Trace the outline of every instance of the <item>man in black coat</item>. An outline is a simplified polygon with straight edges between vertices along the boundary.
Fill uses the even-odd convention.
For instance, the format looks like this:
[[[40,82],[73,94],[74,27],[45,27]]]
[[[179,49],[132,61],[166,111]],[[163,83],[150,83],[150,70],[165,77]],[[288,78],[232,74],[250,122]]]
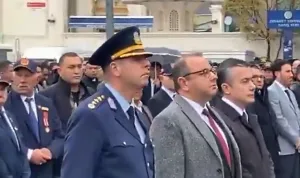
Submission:
[[[217,84],[219,89],[223,96],[215,101],[215,107],[226,115],[223,119],[227,126],[229,127],[233,134],[239,147],[241,158],[243,178],[275,178],[273,163],[266,146],[260,126],[256,118],[258,117],[245,109],[255,101],[254,94],[255,86],[252,81],[253,74],[251,69],[246,62],[238,59],[229,58],[221,63],[218,69],[218,75]]]
[[[155,117],[171,103],[175,94],[174,83],[172,76],[172,68],[171,64],[165,64],[167,65],[163,65],[163,70],[161,76],[160,74],[161,83],[162,85],[160,90],[149,100],[147,105],[153,117]]]
[[[60,77],[55,84],[38,93],[52,99],[58,113],[59,118],[61,119],[62,127],[63,131],[66,132],[68,122],[71,115],[74,109],[78,106],[81,101],[90,96],[95,92],[91,89],[84,85],[81,81],[83,73],[83,67],[82,69],[83,62],[81,58],[76,53],[70,52],[62,55],[59,61],[59,66],[58,73]],[[61,160],[57,160],[54,171],[56,176],[60,176],[60,169],[61,165],[60,164]]]
[[[258,122],[261,128],[267,148],[271,156],[274,163],[275,173],[277,174],[279,170],[279,155],[280,149],[277,138],[278,135],[276,127],[276,116],[268,100],[268,92],[267,87],[264,82],[264,78],[263,73],[259,66],[253,65],[250,67],[252,68],[253,76],[252,80],[256,87],[255,94],[255,102],[249,107],[249,111],[252,112],[257,115],[258,119]]]
[[[84,75],[82,79],[82,81],[85,85],[86,86],[92,88],[95,92],[97,89],[97,87],[99,83],[99,81],[97,77],[98,77],[99,69],[101,67],[93,65],[92,65],[88,63],[87,63],[85,68]]]
[[[149,99],[153,97],[155,93],[159,91],[161,86],[161,83],[159,79],[159,75],[161,74],[162,65],[160,63],[156,62],[152,62],[151,64],[150,71],[150,76],[148,80],[148,84],[147,86],[143,88],[143,94],[141,99],[142,103],[147,104],[149,100]]]

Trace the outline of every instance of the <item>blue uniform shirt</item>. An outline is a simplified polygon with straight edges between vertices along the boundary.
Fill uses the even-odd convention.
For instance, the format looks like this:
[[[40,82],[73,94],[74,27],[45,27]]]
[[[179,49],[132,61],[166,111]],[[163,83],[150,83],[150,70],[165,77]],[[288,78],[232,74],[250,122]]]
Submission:
[[[136,117],[136,131],[129,120],[126,112],[130,105],[123,96],[108,84],[103,84],[95,94],[82,102],[72,115],[69,122],[64,150],[64,158],[62,166],[61,178],[81,178],[85,177],[92,178],[100,178],[104,177],[115,178],[153,178],[153,171],[154,167],[153,158],[153,148],[148,136],[146,136],[144,144],[141,140],[141,135],[135,133],[140,129],[142,134],[146,135],[150,126],[147,122],[142,113],[137,112]]]

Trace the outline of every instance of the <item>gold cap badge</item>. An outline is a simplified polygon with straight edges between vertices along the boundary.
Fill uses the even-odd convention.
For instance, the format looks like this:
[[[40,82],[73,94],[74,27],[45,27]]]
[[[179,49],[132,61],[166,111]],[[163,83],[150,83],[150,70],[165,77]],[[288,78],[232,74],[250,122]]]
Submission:
[[[24,66],[27,66],[29,64],[29,60],[26,58],[21,58],[20,60],[20,64]]]
[[[140,36],[138,32],[134,32],[133,37],[134,41],[137,45],[141,45],[142,43]]]

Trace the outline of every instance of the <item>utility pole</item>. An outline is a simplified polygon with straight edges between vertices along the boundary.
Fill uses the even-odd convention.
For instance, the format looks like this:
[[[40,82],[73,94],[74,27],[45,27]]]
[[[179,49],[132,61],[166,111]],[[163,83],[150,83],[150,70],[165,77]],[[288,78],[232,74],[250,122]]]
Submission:
[[[106,33],[107,39],[108,39],[114,35],[114,23],[113,21],[114,17],[114,13],[113,8],[114,0],[106,0],[106,8],[105,6],[106,12]]]

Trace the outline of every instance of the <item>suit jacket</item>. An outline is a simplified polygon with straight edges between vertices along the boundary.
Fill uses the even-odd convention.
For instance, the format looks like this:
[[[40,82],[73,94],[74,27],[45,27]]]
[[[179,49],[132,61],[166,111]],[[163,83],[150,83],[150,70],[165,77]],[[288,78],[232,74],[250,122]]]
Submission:
[[[278,142],[278,134],[276,126],[276,117],[275,113],[270,105],[270,103],[268,99],[268,93],[267,88],[263,88],[260,92],[260,94],[257,90],[255,93],[255,101],[249,108],[253,114],[256,114],[258,118],[258,122],[261,128],[262,134],[263,134],[266,145],[272,157],[275,167],[279,161],[279,154],[280,148]]]
[[[67,133],[64,150],[64,157],[62,167],[61,178],[146,178],[153,178],[153,150],[149,139],[145,138],[145,144],[142,143],[134,127],[130,122],[117,100],[103,83],[95,94],[84,101],[78,107],[71,116]],[[146,134],[150,126],[142,113],[138,112],[138,118]]]
[[[151,80],[149,77],[148,81],[148,85],[147,86],[143,88],[143,94],[141,99],[142,103],[146,105],[151,97],[152,97],[151,94],[151,84],[152,86],[151,81]],[[160,90],[160,86],[155,86],[154,89],[154,94]]]
[[[5,108],[11,112],[15,114],[16,120],[19,127],[20,131],[23,136],[24,143],[26,147],[26,150],[31,149],[48,148],[51,152],[54,160],[63,154],[64,134],[61,128],[61,123],[55,108],[50,99],[38,94],[35,94],[35,101],[37,108],[38,119],[39,127],[39,140],[38,140],[31,127],[29,115],[21,98],[19,94],[14,91],[12,91],[8,96],[7,102],[5,104]],[[53,159],[44,164],[40,165],[30,164],[31,170],[31,178],[52,178],[53,170]],[[47,131],[45,124],[45,118],[46,120],[45,112],[41,108],[48,108],[47,116],[48,115],[49,130]]]
[[[214,134],[193,108],[180,95],[176,95],[172,103],[154,119],[150,129],[150,136],[153,142],[155,161],[155,177],[158,178],[206,178],[226,178],[224,172],[222,159]],[[223,128],[224,133],[227,133],[229,141],[232,143],[232,160],[234,167],[232,167],[232,177],[237,178],[242,178],[239,150],[234,138],[227,127],[222,120],[221,116],[212,108],[210,108],[219,122],[220,127]]]
[[[227,126],[229,127],[233,134],[239,147],[241,157],[243,176],[243,178],[275,178],[273,163],[265,144],[261,130],[257,120],[257,116],[253,114],[248,113],[248,123],[242,122],[241,116],[239,114],[236,110],[226,103],[220,98],[219,100],[215,101],[215,106],[220,113],[223,112],[225,116],[222,117]]]
[[[154,117],[155,117],[163,110],[172,102],[172,98],[162,89],[161,89],[149,100],[147,105],[153,116]]]
[[[294,92],[289,91],[290,96],[292,101],[292,104],[290,101],[287,95],[280,87],[277,83],[278,82],[273,82],[273,83],[268,89],[269,95],[269,99],[271,106],[273,109],[276,115],[276,120],[278,131],[279,137],[278,135],[278,140],[280,148],[280,153],[283,155],[287,155],[295,153],[295,145],[296,141],[300,136],[300,111],[295,97],[293,93]]]
[[[21,134],[19,132],[17,124],[15,122],[15,118],[10,114],[6,110],[6,114],[10,119],[11,123],[17,137],[18,141],[16,141],[16,139],[13,133],[9,127],[8,127],[7,123],[4,119],[0,117],[0,146],[1,144],[0,151],[0,177],[3,178],[29,178],[30,176],[30,169],[28,161],[26,156],[27,152],[24,147]]]

